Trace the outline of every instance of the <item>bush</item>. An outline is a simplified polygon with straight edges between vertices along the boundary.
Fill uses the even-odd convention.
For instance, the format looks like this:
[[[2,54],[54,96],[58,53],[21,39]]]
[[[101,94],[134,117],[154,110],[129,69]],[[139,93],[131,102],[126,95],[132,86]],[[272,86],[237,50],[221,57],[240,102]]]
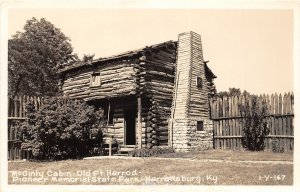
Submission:
[[[51,98],[45,98],[40,109],[36,111],[32,103],[27,103],[27,121],[23,123],[21,127],[22,149],[32,150],[33,156],[37,159],[45,159],[49,160],[54,159],[79,158],[91,154],[101,153],[101,149],[103,133],[101,129],[103,112],[102,110],[97,110],[92,106],[87,105],[84,101],[72,100],[59,97],[55,97]]]
[[[272,146],[272,151],[276,153],[284,153],[284,151],[285,151],[283,146],[280,146],[279,139],[272,139],[272,144],[271,142]]]
[[[148,148],[136,149],[132,151],[129,152],[129,156],[136,157],[144,157],[159,156],[160,154],[175,153],[175,150],[173,148],[161,147],[154,147],[150,149]]]
[[[240,105],[241,121],[243,133],[242,143],[244,148],[245,148],[252,151],[256,151],[263,150],[265,146],[264,144],[265,136],[267,136],[268,135],[270,131],[267,126],[266,116],[267,114],[267,106],[265,101],[259,101],[257,96],[251,95],[253,96],[248,96],[244,105]]]

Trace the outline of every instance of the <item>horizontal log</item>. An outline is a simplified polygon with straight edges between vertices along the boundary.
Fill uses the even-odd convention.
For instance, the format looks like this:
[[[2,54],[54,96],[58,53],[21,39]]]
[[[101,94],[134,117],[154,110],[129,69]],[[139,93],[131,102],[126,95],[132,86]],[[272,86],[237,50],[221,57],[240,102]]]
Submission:
[[[170,78],[174,78],[174,75],[169,74],[162,72],[155,71],[149,70],[148,69],[147,74],[152,75],[165,77]]]
[[[172,62],[175,60],[166,60],[165,58],[161,58],[155,57],[151,56],[153,57],[148,57],[147,62],[145,63],[147,63],[146,67],[147,67],[153,63],[163,65],[165,65],[170,68],[173,66],[175,66],[175,62]]]
[[[80,79],[81,80],[74,80],[69,82],[65,81],[63,86],[66,88],[72,88],[78,86],[83,86],[83,85],[85,86],[90,84],[90,78],[88,75],[88,77]]]
[[[294,136],[290,135],[269,135],[264,137],[269,138],[283,138],[294,139]]]
[[[129,72],[131,73],[134,72],[134,67],[132,66],[122,67],[118,66],[120,67],[113,69],[109,69],[101,70],[100,74],[102,78],[103,75],[103,77],[108,76],[119,74],[119,75],[126,74]]]
[[[171,97],[172,99],[173,91],[174,90],[170,89],[164,88],[162,84],[160,87],[153,86],[146,84],[146,88],[148,91],[149,92],[156,95],[157,93],[157,95],[161,95],[167,97]]]
[[[88,82],[84,84],[80,84],[76,83],[75,85],[70,85],[67,83],[62,86],[62,90],[65,91],[67,91],[75,89],[81,90],[81,89],[85,90],[83,89],[88,89],[90,86],[89,80]]]
[[[160,127],[156,128],[156,131],[159,132],[168,131],[168,127]]]
[[[167,62],[174,63],[175,62],[175,58],[169,57],[164,57],[163,55],[157,54],[153,54],[151,57],[152,60],[154,60],[154,59],[161,63]]]
[[[81,87],[82,86],[72,88],[71,91],[65,91],[71,94],[74,93],[86,91],[87,92],[93,92],[98,91],[105,92],[109,92],[120,88],[127,89],[133,88],[136,89],[136,84],[135,86],[134,80],[126,81],[124,81],[120,80],[119,83],[117,82],[109,84],[101,84],[101,86],[97,87],[90,87],[89,85]],[[65,90],[69,90],[71,88],[65,87]]]
[[[165,72],[170,74],[173,73],[174,75],[175,68],[176,67],[170,64],[171,63],[167,64],[162,64],[157,61],[153,60],[148,60],[147,65],[145,70],[147,71],[148,70],[156,70],[161,72]]]
[[[104,82],[117,81],[121,79],[126,79],[134,77],[136,75],[134,71],[133,72],[133,68],[131,71],[127,71],[119,73],[114,73],[110,75],[100,75],[101,82]]]
[[[295,136],[287,135],[269,135],[264,137],[269,138],[286,138],[293,139],[294,137]],[[219,139],[236,138],[241,138],[244,136],[214,136],[214,138]]]
[[[168,136],[157,136],[157,140],[162,141],[164,141],[168,140]]]
[[[89,78],[91,74],[91,71],[89,71],[75,75],[74,75],[67,77],[66,75],[64,82],[71,82],[81,79]]]
[[[116,70],[129,67],[133,67],[137,65],[130,61],[130,62],[117,63],[113,63],[100,66],[99,66],[98,70],[105,73],[106,72],[114,70]]]
[[[144,76],[145,81],[147,82],[153,80],[167,82],[174,83],[174,77],[173,77],[170,75],[166,76],[148,73],[147,72]]]
[[[160,81],[153,79],[154,80],[147,81],[147,84],[154,86],[160,87],[161,86],[165,86],[163,87],[171,90],[175,89],[174,88],[174,83],[164,81]]]
[[[168,136],[168,130],[164,131],[160,131],[159,133],[159,136]]]
[[[113,86],[111,85],[120,86],[121,83],[127,83],[127,85],[130,81],[130,83],[134,83],[135,84],[136,77],[132,76],[121,76],[123,77],[118,77],[105,79],[101,79],[101,86],[105,85],[106,84],[110,84],[107,86]]]

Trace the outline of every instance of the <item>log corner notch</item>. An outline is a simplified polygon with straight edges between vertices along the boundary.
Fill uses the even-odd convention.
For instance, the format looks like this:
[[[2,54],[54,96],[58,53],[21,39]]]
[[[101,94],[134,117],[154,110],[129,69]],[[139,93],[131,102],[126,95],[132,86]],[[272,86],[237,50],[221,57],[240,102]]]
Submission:
[[[142,147],[142,106],[141,95],[137,95],[137,106],[138,122],[138,149],[141,149]]]
[[[136,82],[137,88],[136,92],[137,102],[137,117],[138,123],[137,121],[138,127],[138,132],[137,130],[138,136],[138,149],[141,149],[142,147],[142,96],[144,92],[145,84],[145,80],[144,76],[145,72],[146,59],[145,52],[144,54],[143,52],[141,57],[139,57],[138,62],[139,62],[137,66],[138,67],[136,71]]]
[[[137,88],[136,92],[137,104],[137,117],[138,123],[137,121],[138,127],[138,132],[137,130],[138,138],[138,149],[141,149],[142,147],[142,96],[144,92],[145,83],[145,79],[144,76],[145,72],[146,58],[145,53],[142,53],[142,56],[138,58],[138,63],[136,71],[136,82]]]

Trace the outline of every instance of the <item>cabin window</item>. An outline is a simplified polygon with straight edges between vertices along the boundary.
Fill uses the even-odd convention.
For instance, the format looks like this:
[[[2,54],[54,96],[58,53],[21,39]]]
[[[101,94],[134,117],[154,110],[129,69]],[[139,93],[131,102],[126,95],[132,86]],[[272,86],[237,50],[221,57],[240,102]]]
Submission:
[[[197,131],[204,131],[203,121],[197,121]]]
[[[100,76],[100,72],[96,73],[91,74],[90,85],[91,87],[100,86],[101,84]]]
[[[202,78],[198,76],[196,78],[196,84],[197,88],[203,89],[202,88]]]

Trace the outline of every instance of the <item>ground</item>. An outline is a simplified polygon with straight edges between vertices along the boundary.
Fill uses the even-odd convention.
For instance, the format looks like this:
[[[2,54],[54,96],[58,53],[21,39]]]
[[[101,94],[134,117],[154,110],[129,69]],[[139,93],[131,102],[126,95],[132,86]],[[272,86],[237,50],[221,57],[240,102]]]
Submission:
[[[9,184],[94,184],[98,185],[111,184],[139,184],[144,185],[167,184],[233,185],[293,185],[293,153],[250,152],[219,150],[209,150],[197,152],[168,154],[158,157],[148,158],[114,157],[116,158],[101,157],[97,159],[70,160],[50,162],[32,162],[28,161],[22,162],[9,162],[8,166],[9,174]]]

